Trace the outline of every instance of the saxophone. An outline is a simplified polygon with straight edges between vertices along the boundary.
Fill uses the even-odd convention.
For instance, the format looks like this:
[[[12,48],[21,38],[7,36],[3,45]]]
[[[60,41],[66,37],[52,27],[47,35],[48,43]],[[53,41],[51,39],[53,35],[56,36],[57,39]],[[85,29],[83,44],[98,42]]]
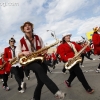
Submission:
[[[37,60],[41,60],[43,62],[44,57],[43,57],[43,53],[46,49],[47,50],[52,47],[58,44],[59,42],[59,40],[56,41],[56,42],[46,47],[39,49],[38,51],[32,52],[32,54],[26,57],[27,56],[21,56],[19,60],[20,64],[24,66],[25,66],[30,63]],[[40,56],[41,54],[42,56]]]
[[[4,70],[4,68],[7,62],[5,61],[2,65],[2,67],[0,67],[0,70]]]
[[[13,65],[19,62],[18,58],[16,57],[15,57],[9,62],[12,66]]]
[[[44,56],[43,58],[43,53],[46,49],[47,50],[52,47],[58,44],[59,42],[58,38],[57,40],[56,38],[56,42],[50,45],[40,49],[34,52],[32,52],[32,54],[28,56],[27,57],[23,55],[24,56],[19,57],[19,60],[16,56],[10,63],[12,65],[18,62],[23,66],[25,66],[34,61],[39,60],[43,62]],[[40,57],[40,55],[41,55],[41,56]]]
[[[65,69],[66,69],[70,70],[74,65],[82,61],[82,58],[80,57],[83,52],[89,44],[89,41],[87,41],[87,44],[75,55],[72,59],[65,63]]]

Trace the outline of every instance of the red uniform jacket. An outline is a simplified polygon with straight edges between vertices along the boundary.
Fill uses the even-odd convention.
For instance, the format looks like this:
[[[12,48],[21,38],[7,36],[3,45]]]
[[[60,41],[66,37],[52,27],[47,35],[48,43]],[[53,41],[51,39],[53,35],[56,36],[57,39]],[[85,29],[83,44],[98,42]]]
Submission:
[[[51,59],[56,60],[57,58],[55,53],[52,53],[51,55]]]
[[[94,54],[100,55],[100,34],[96,33],[94,33],[92,37],[92,41],[94,46]]]
[[[85,52],[87,52],[91,51],[91,47],[90,46],[86,46],[88,47],[85,49]],[[84,46],[85,46],[85,45],[84,44]]]
[[[74,52],[72,48],[70,47],[68,43],[64,43],[60,45],[59,49],[59,53],[62,61],[67,62],[69,58],[73,58],[74,56]],[[74,44],[77,51],[81,51],[80,50],[82,47],[78,44],[74,42],[71,42]]]
[[[7,64],[5,65],[3,70],[0,70],[0,74],[5,74],[5,72],[8,73],[9,71],[7,69]],[[3,62],[1,57],[0,60],[0,65],[3,65]]]
[[[44,56],[44,57],[46,60],[50,60],[51,58],[50,59],[50,54],[46,53]]]
[[[4,58],[7,62],[8,61],[7,66],[7,71],[9,71],[10,73],[11,65],[8,60],[10,60],[8,59],[12,59],[12,52],[10,47],[6,47],[4,50]]]

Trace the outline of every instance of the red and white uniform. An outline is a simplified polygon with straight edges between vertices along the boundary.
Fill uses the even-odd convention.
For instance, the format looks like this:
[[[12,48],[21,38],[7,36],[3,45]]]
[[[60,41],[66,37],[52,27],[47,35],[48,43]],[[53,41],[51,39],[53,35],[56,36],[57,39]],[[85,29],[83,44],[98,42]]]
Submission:
[[[8,64],[5,65],[3,70],[0,70],[0,74],[2,74],[9,73],[8,66]],[[4,60],[5,59],[0,58],[0,65],[3,65],[4,62],[8,62]]]
[[[22,36],[22,38],[18,44],[16,50],[16,55],[18,56],[19,53],[23,51],[28,51],[32,52],[31,47],[31,45],[28,39],[24,36],[23,38]],[[35,35],[34,36],[34,45],[35,51],[36,51],[44,47],[43,41],[42,40],[39,36]]]
[[[51,59],[50,54],[46,53],[44,56],[44,57],[46,60],[50,60]]]
[[[12,59],[13,55],[12,57],[12,52],[10,46],[8,48],[7,46],[4,50],[4,59],[8,62],[7,66],[8,64],[7,69],[10,74],[11,64],[9,63],[9,59]]]
[[[51,59],[54,60],[58,59],[57,58],[55,53],[52,53],[51,55]]]
[[[92,40],[94,47],[94,54],[99,55],[100,55],[100,33],[99,35],[96,31],[92,36]]]
[[[7,66],[7,71],[10,72],[11,66],[10,62],[9,64],[9,59],[12,59],[13,58],[13,54],[10,46],[8,48],[7,46],[4,50],[4,58],[8,63],[7,64],[8,68]],[[16,48],[16,46],[13,47]]]
[[[59,53],[62,61],[67,62],[69,58],[73,58],[74,56],[74,52],[71,47],[70,47],[68,43],[64,43],[60,45],[59,49]],[[80,50],[82,47],[76,43],[75,42],[71,42],[75,47],[77,51],[81,51]]]
[[[87,52],[91,51],[91,47],[90,46],[86,46],[88,47],[84,50]]]

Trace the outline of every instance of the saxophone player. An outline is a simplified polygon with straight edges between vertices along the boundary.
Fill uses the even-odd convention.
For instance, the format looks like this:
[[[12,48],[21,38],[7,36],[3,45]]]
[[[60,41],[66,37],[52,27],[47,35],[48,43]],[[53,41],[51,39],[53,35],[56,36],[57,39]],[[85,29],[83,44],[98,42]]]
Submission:
[[[18,92],[20,93],[24,93],[24,92],[26,88],[26,84],[27,83],[23,82],[24,76],[24,74],[22,66],[18,63],[17,63],[13,65],[12,65],[9,63],[10,68],[10,72],[13,74],[14,74],[15,79],[18,84]],[[16,48],[15,44],[16,42],[14,38],[13,37],[9,39],[9,46],[4,49],[4,58],[9,62],[15,57],[16,57]]]
[[[59,52],[61,59],[64,63],[68,61],[68,60],[72,60],[74,56],[77,52],[81,50],[82,47],[76,43],[71,41],[70,38],[71,40],[71,35],[73,35],[69,33],[65,33],[64,35],[63,33],[62,42],[62,43],[59,47]],[[65,83],[67,87],[71,87],[71,84],[75,77],[79,78],[78,79],[82,84],[85,89],[88,93],[92,94],[94,91],[89,85],[80,67],[79,66],[79,62],[77,63],[70,69],[69,70],[70,75],[68,79],[64,81],[66,82]]]
[[[10,72],[7,60],[5,59],[4,58],[4,52],[1,53],[0,62],[0,75],[2,75],[3,83],[2,88],[7,91],[11,90],[10,89],[8,86],[8,76]]]
[[[37,79],[37,86],[36,86],[34,94],[31,100],[40,100],[41,96],[41,91],[44,84],[47,86],[47,87],[55,96],[56,97],[59,99],[63,99],[65,97],[65,93],[59,90],[59,89],[56,85],[47,75],[47,65],[43,62],[44,63],[37,62],[39,61],[36,61],[32,62],[24,67],[26,67],[26,69],[32,70],[34,72]],[[17,49],[17,56],[19,57],[23,56],[21,55],[27,56],[32,54],[32,52],[36,51],[44,47],[43,41],[42,41],[41,37],[38,37],[40,36],[34,34],[34,25],[30,22],[25,22],[21,27],[21,29],[24,34],[24,35],[20,40],[16,49]]]
[[[94,47],[94,54],[99,56],[100,54],[100,27],[96,27],[92,29],[94,30],[92,31],[94,31],[92,36],[92,40]],[[97,73],[100,73],[100,64],[99,62],[98,68],[96,70]]]

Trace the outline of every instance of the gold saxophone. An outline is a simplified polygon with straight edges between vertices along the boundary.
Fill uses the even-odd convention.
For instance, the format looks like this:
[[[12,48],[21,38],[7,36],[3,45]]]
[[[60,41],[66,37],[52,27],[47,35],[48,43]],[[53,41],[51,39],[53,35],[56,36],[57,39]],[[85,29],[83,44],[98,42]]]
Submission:
[[[12,66],[13,65],[19,62],[19,59],[16,57],[15,57],[9,62]]]
[[[23,56],[19,57],[19,60],[16,56],[10,63],[12,65],[18,62],[23,66],[25,66],[30,63],[37,60],[41,60],[43,63],[43,58],[45,57],[39,55],[43,55],[43,53],[46,49],[47,50],[52,47],[58,44],[59,42],[58,38],[57,40],[56,38],[56,42],[46,47],[39,49],[38,51],[32,52],[32,54],[26,57],[27,56]]]
[[[89,41],[87,41],[87,44],[75,55],[72,59],[65,63],[65,68],[69,70],[76,64],[82,61],[82,58],[80,57],[83,52],[89,44]]]

